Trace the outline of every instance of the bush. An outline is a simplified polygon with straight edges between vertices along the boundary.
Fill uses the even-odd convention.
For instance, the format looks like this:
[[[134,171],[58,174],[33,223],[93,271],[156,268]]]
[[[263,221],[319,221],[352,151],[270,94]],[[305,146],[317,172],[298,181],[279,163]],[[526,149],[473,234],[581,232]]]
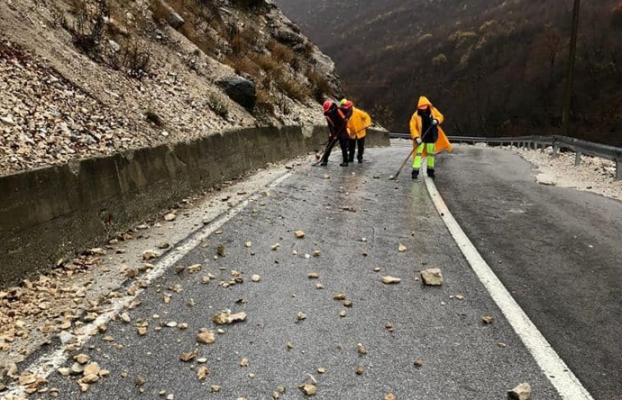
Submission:
[[[225,60],[225,63],[233,68],[238,75],[245,73],[255,78],[261,77],[261,68],[256,64],[252,60],[245,56],[239,56],[237,57],[229,58]]]
[[[74,16],[71,24],[63,17],[55,16],[67,31],[71,34],[74,45],[92,60],[103,63],[114,69],[122,70],[131,77],[140,78],[146,74],[151,58],[151,50],[146,48],[145,44],[136,39],[130,38],[121,38],[116,49],[112,49],[107,39],[106,35],[110,25],[106,22],[111,20],[110,0],[95,0],[95,7],[91,7],[90,3],[85,0],[72,0],[70,11]]]
[[[122,69],[130,76],[140,79],[146,75],[151,59],[151,50],[147,48],[145,44],[135,39],[131,39],[121,43],[119,52],[111,52],[109,63],[113,68]]]
[[[268,48],[271,52],[273,58],[277,61],[284,64],[289,64],[295,57],[294,51],[290,48],[275,41],[271,41],[268,45]]]
[[[281,69],[280,72],[274,80],[275,86],[289,97],[302,102],[306,99],[311,96],[311,90],[292,78],[286,76]]]
[[[226,104],[221,97],[213,93],[209,97],[207,103],[208,107],[216,114],[224,119],[228,119],[229,111]]]
[[[268,90],[260,88],[257,88],[256,93],[257,97],[256,106],[257,111],[269,114],[274,115],[276,109],[275,106],[275,100]]]
[[[443,64],[447,62],[447,57],[443,54],[439,54],[439,55],[435,57],[432,59],[432,63],[437,66]]]
[[[193,43],[204,53],[208,55],[214,55],[217,48],[217,44],[213,37],[207,32],[202,32],[195,24],[191,23],[185,23],[179,30],[185,37]]]
[[[426,33],[418,38],[417,43],[418,44],[423,43],[421,42],[427,41],[433,38],[433,35],[429,33]]]
[[[303,47],[302,52],[303,55],[308,58],[311,58],[314,53],[314,46],[312,42],[306,42]]]
[[[63,27],[71,33],[73,44],[91,58],[97,61],[102,61],[101,45],[105,35],[105,18],[109,18],[110,14],[110,6],[108,0],[97,0],[95,9],[90,9],[86,0],[73,0],[71,3],[71,11],[74,15],[73,23],[69,25],[66,20],[60,21],[66,25]]]
[[[323,76],[313,69],[309,69],[307,73],[307,77],[311,83],[312,87],[313,96],[317,102],[322,103],[328,95],[330,95],[332,91],[332,88],[329,81]]]
[[[256,47],[258,43],[259,33],[256,28],[250,27],[245,29],[244,29],[240,32],[238,36],[248,45],[252,47]]]
[[[482,32],[488,29],[494,25],[495,23],[495,21],[494,20],[490,20],[485,22],[479,27],[479,31]]]
[[[455,32],[449,36],[449,40],[452,41],[456,42],[456,48],[460,47],[469,40],[474,39],[478,37],[477,33],[469,31],[457,31]]]
[[[263,54],[256,54],[254,53],[249,55],[249,58],[257,65],[267,72],[271,72],[279,68],[280,64],[271,57],[271,56]]]
[[[236,55],[241,55],[245,53],[248,49],[248,47],[246,43],[240,35],[238,34],[233,37],[230,42],[231,49],[233,54]]]

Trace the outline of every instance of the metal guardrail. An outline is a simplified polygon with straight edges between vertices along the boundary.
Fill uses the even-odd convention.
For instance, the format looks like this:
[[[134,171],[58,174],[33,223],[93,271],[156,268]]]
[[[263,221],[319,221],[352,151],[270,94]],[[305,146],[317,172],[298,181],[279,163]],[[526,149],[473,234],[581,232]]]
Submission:
[[[556,157],[561,149],[567,149],[575,152],[575,166],[580,165],[582,155],[588,155],[614,161],[616,165],[616,169],[615,180],[622,180],[622,148],[595,143],[564,136],[554,135],[552,136],[533,136],[511,137],[498,137],[494,138],[482,137],[450,136],[449,141],[456,143],[481,143],[503,145],[511,145],[520,148],[537,150],[538,148],[543,152],[547,146],[553,147],[552,157]],[[390,138],[396,138],[411,139],[410,134],[406,133],[391,133]]]

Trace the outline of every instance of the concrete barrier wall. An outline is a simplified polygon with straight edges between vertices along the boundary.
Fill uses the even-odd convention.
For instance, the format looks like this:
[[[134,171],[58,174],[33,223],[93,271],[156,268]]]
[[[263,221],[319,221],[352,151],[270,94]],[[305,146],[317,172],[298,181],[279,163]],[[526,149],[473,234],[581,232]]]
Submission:
[[[125,152],[108,157],[88,159],[67,164],[0,177],[0,287],[15,282],[28,274],[49,266],[61,257],[70,256],[84,249],[98,245],[116,233],[125,231],[140,222],[192,194],[266,165],[266,163],[280,161],[321,149],[327,137],[326,128],[285,127],[281,128],[259,128],[236,130],[195,140]],[[388,132],[376,131],[369,134],[371,146],[389,146]]]

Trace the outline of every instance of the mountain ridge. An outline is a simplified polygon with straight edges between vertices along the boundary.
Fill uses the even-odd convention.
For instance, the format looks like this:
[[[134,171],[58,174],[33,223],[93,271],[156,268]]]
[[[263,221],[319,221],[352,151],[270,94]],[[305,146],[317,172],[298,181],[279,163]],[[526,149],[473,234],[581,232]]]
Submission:
[[[389,0],[378,2],[363,0],[346,0],[339,2],[300,0],[277,0],[283,11],[333,59],[351,97],[357,98],[361,105],[375,112],[375,117],[394,131],[404,131],[419,95],[426,94],[448,116],[447,127],[451,134],[487,136],[513,136],[531,134],[562,134],[562,116],[572,1],[548,2],[509,1]],[[622,1],[606,0],[582,6],[572,118],[573,137],[622,146],[622,41],[616,39],[622,35]]]

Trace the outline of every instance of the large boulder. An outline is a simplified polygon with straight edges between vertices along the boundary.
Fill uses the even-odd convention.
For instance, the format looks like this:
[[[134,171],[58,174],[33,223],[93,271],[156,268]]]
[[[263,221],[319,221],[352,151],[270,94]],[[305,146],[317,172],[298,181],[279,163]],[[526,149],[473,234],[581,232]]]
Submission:
[[[230,76],[222,78],[216,82],[232,100],[238,103],[248,109],[254,108],[257,99],[255,83],[239,76]]]

